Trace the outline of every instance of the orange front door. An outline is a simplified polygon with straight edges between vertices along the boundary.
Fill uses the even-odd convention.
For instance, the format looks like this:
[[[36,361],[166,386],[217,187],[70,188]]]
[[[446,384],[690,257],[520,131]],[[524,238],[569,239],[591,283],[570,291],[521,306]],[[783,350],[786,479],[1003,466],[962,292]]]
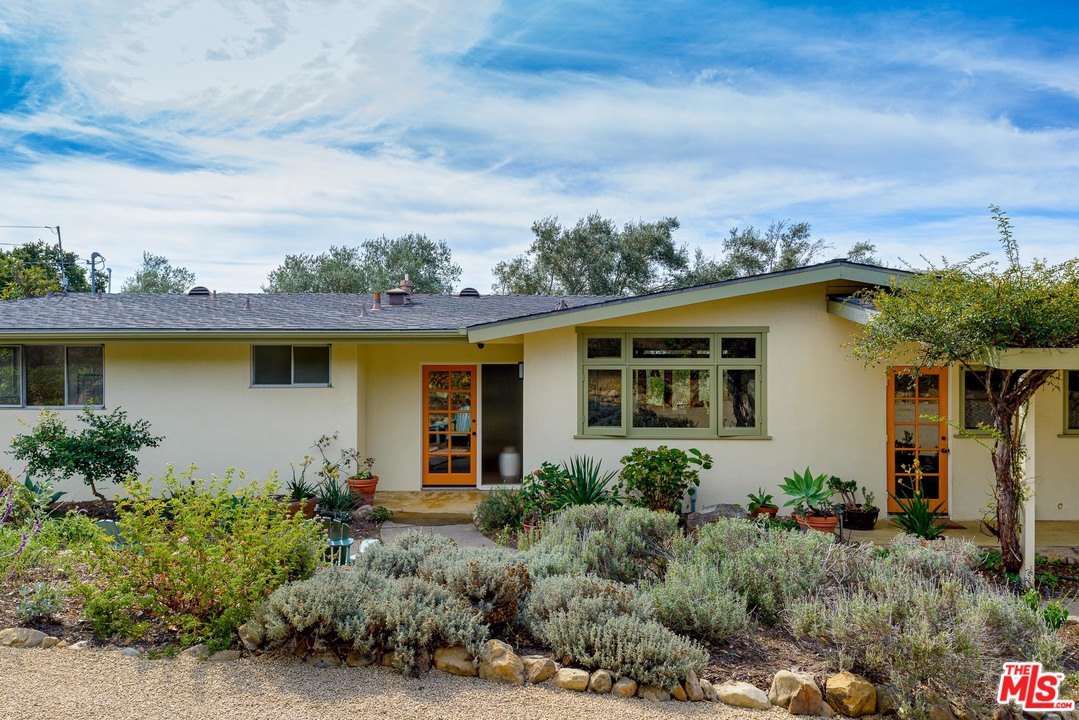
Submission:
[[[931,509],[940,504],[943,512],[948,511],[948,424],[944,419],[947,415],[947,368],[923,368],[916,373],[910,367],[895,367],[889,371],[887,403],[888,430],[887,451],[888,493],[903,498],[909,498],[917,488],[928,501]],[[887,508],[889,512],[899,512],[901,507],[889,496]],[[919,482],[916,471],[921,471]]]
[[[423,486],[476,486],[476,366],[428,366],[423,369],[423,419],[424,425]]]

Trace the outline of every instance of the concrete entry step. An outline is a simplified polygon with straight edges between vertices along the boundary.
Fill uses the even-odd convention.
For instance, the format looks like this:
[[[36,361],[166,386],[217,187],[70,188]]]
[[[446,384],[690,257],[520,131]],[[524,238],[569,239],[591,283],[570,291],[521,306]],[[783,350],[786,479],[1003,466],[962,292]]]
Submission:
[[[475,506],[485,497],[486,492],[473,489],[456,490],[390,491],[379,491],[375,494],[374,505],[386,507],[393,512],[393,522],[410,525],[438,525],[471,524]]]

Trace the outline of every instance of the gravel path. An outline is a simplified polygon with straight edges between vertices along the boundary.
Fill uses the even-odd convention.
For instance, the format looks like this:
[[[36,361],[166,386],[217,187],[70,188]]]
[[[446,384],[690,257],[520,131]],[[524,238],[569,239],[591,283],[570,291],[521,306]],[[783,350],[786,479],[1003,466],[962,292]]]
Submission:
[[[791,717],[781,710],[753,711],[708,704],[654,703],[575,693],[539,686],[516,688],[434,672],[414,680],[383,668],[315,668],[290,658],[249,658],[227,663],[206,663],[187,659],[155,660],[125,657],[114,651],[30,650],[0,648],[0,673],[4,689],[0,696],[0,717],[9,720],[77,719],[94,720],[212,719],[217,720],[340,720],[344,718],[382,718],[408,720],[501,720],[512,717],[558,719],[706,717],[728,719],[778,720]]]

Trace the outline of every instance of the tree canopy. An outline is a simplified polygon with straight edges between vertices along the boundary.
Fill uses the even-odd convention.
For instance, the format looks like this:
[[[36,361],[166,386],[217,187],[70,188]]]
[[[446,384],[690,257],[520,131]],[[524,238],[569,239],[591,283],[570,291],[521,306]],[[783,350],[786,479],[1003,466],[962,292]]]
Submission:
[[[124,293],[171,293],[178,294],[186,292],[196,283],[196,275],[184,267],[174,267],[165,256],[155,255],[144,251],[142,265],[134,274],[126,280],[121,287],[120,291]]]
[[[1079,258],[1053,265],[1039,260],[1023,266],[1008,217],[994,205],[991,209],[1009,262],[1002,268],[982,253],[957,263],[931,264],[926,271],[893,282],[893,286],[866,293],[877,313],[855,338],[852,351],[867,364],[898,364],[919,367],[960,365],[976,374],[985,389],[992,416],[993,456],[998,531],[1005,568],[1016,572],[1023,562],[1018,540],[1019,509],[1025,490],[1022,483],[1022,410],[1036,391],[1052,378],[1053,370],[1010,370],[993,367],[993,351],[1021,348],[1079,348]]]
[[[60,269],[60,252],[58,246],[40,240],[15,247],[6,251],[0,250],[0,299],[4,300],[45,295],[49,292],[60,292],[62,288]],[[90,292],[90,286],[87,268],[83,267],[77,254],[65,251],[62,256],[70,292]]]
[[[406,275],[415,285],[415,291],[432,294],[449,294],[463,273],[461,267],[453,262],[451,250],[444,240],[432,241],[422,234],[409,234],[393,239],[383,237],[366,240],[358,247],[331,246],[327,252],[319,255],[287,255],[283,263],[269,274],[267,284],[261,289],[269,293],[360,293],[384,291],[395,288]]]

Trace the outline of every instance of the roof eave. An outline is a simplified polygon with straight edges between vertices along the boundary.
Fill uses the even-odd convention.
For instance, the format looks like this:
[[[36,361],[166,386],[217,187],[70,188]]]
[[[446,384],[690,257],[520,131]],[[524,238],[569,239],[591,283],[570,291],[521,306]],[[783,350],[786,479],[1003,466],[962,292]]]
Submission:
[[[450,343],[469,343],[464,329],[440,330],[381,331],[359,330],[287,330],[283,329],[265,330],[182,330],[178,329],[158,330],[118,330],[54,329],[19,329],[15,330],[0,330],[0,342],[30,342],[37,343],[60,342],[90,342],[94,343],[111,342],[267,342],[276,341],[294,343],[298,341],[305,342],[396,343],[439,341]]]

